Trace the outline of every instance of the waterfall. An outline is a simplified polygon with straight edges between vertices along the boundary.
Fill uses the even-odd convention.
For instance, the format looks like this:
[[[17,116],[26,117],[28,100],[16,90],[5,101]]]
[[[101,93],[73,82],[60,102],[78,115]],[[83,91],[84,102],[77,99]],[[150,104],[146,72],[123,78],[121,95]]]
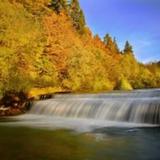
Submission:
[[[42,101],[36,101],[29,112],[29,113],[34,114],[52,116],[56,117],[75,118],[101,120],[121,122],[143,123],[150,124],[160,124],[160,90],[138,90],[130,92],[116,92],[100,94],[75,94],[55,95],[53,99],[44,100]]]

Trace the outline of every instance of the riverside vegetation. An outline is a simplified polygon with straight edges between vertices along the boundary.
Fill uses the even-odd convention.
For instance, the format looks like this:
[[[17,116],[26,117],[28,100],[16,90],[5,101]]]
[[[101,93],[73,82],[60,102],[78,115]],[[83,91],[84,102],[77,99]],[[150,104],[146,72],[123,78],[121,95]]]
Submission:
[[[93,35],[89,28],[87,27],[84,14],[79,4],[78,0],[72,0],[68,1],[64,0],[1,0],[0,3],[0,92],[1,96],[6,95],[6,93],[24,93],[27,95],[34,90],[43,88],[45,93],[61,91],[82,92],[96,92],[116,89],[127,90],[145,88],[156,88],[160,87],[160,62],[157,62],[144,65],[136,60],[131,44],[127,40],[123,51],[119,50],[116,39],[107,34],[105,35],[103,40],[97,35]]]

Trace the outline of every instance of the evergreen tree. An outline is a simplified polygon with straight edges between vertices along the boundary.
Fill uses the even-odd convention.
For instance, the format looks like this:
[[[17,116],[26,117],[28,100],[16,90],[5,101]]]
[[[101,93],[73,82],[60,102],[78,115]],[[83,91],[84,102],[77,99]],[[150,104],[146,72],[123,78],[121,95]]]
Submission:
[[[104,38],[104,41],[103,41],[107,48],[113,52],[114,53],[119,53],[119,51],[117,43],[115,37],[112,41],[112,37],[108,34],[106,34]]]
[[[126,41],[123,53],[125,54],[128,53],[133,53],[133,51],[132,47],[128,41]]]
[[[112,39],[110,35],[108,34],[106,34],[104,38],[104,43],[106,46],[110,46],[112,43]]]
[[[50,7],[58,14],[60,13],[62,9],[66,9],[67,8],[67,4],[66,0],[52,0],[51,3]]]
[[[84,14],[81,8],[80,7],[78,0],[71,0],[70,7],[70,15],[73,21],[73,24],[76,29],[81,33],[83,33],[84,28],[86,23],[85,20]]]
[[[114,48],[116,53],[120,53],[117,42],[115,37],[114,36],[113,45],[114,43]]]

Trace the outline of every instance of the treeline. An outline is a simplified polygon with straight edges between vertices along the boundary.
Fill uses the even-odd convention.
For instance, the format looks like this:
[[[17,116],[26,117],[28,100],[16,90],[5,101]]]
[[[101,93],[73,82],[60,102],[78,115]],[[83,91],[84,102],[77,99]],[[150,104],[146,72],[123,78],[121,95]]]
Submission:
[[[69,1],[63,0],[2,0],[0,2],[0,88],[1,94],[10,91],[21,92],[19,91],[27,92],[32,88],[57,87],[67,90],[76,91],[101,91],[117,89],[128,89],[145,88],[160,87],[160,68],[159,63],[154,63],[145,65],[138,62],[135,58],[131,44],[127,40],[123,52],[119,49],[115,38],[113,38],[108,34],[105,35],[103,40],[97,35],[94,36],[90,30],[86,25],[84,13],[80,7],[78,0],[71,0]]]

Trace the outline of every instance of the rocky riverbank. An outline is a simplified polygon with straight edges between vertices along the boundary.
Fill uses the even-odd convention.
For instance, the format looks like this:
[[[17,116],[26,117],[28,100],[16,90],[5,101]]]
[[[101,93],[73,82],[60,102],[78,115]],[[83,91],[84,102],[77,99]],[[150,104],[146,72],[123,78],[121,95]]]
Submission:
[[[0,114],[1,118],[3,116],[11,116],[18,115],[24,113],[28,110],[30,103],[30,99],[28,99],[26,95],[24,93],[20,92],[21,93],[15,93],[10,92],[6,93],[0,101]]]
[[[18,115],[24,113],[25,113],[25,111],[20,109],[21,108],[10,108],[12,107],[8,108],[1,107],[0,110],[0,117],[5,116],[11,116]]]
[[[0,100],[0,117],[5,116],[13,116],[25,113],[26,111],[30,109],[31,106],[33,101],[39,100],[43,100],[53,98],[55,94],[62,94],[71,93],[71,91],[62,90],[61,88],[45,88],[37,89],[39,88],[34,88],[27,94],[26,94],[22,92],[16,92],[12,91],[5,93],[1,99]]]

